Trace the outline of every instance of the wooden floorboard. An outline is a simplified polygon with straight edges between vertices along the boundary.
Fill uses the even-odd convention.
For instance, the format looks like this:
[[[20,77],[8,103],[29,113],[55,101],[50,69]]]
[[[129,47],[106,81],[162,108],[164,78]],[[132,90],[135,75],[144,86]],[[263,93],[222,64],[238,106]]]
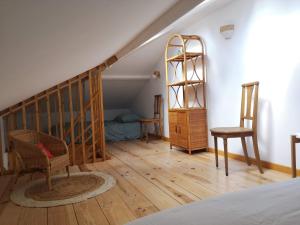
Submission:
[[[159,211],[159,210],[150,200],[145,197],[145,195],[136,189],[136,187],[126,180],[122,174],[120,174],[116,171],[110,166],[106,163],[102,163],[94,166],[94,170],[97,170],[105,172],[113,176],[117,181],[116,190],[120,196],[127,205],[130,210],[132,211],[136,218],[142,217],[153,213]]]
[[[272,170],[265,170],[265,174],[260,174],[255,165],[248,166],[239,161],[229,159],[229,177],[224,176],[224,158],[220,157],[220,168],[216,169],[213,154],[205,152],[197,152],[191,155],[179,150],[170,150],[168,142],[154,140],[147,143],[137,140],[120,142],[107,145],[107,149],[112,156],[111,160],[91,164],[81,167],[81,170],[98,170],[112,175],[117,181],[116,186],[104,193],[96,197],[80,203],[48,208],[27,208],[14,205],[9,199],[8,190],[30,181],[31,177],[27,175],[19,178],[16,185],[11,185],[11,179],[7,177],[0,177],[0,196],[7,201],[0,202],[0,225],[6,225],[99,225],[121,225],[138,218],[163,210],[225,193],[238,191],[260,185],[290,179],[289,175]],[[79,172],[79,167],[71,167],[71,172]],[[33,179],[41,178],[41,174],[34,174]]]
[[[48,208],[48,225],[76,225],[78,224],[76,216],[73,205],[68,205],[64,206],[60,206]]]
[[[74,208],[76,215],[77,220],[79,225],[109,225],[108,221],[95,198],[91,199],[89,199],[86,201],[74,204]]]

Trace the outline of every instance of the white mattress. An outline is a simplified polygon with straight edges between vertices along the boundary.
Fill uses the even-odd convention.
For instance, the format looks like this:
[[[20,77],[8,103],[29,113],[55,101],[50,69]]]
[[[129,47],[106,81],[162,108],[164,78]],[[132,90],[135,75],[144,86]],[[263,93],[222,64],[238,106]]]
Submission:
[[[175,208],[162,211],[152,215],[141,218],[127,224],[128,225],[300,225],[300,179],[294,179],[289,181],[262,186],[244,191],[240,192],[232,193],[209,199],[195,202]]]

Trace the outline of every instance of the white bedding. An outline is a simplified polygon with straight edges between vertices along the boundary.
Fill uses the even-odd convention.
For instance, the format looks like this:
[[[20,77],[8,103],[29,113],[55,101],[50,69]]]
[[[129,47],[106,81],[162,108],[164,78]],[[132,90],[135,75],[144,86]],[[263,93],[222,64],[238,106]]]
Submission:
[[[141,218],[127,224],[128,225],[300,225],[300,179],[296,179],[285,182],[272,184],[270,185],[266,185],[240,192],[227,194],[217,197],[205,200],[194,202],[190,204],[175,208],[159,212],[155,214]]]

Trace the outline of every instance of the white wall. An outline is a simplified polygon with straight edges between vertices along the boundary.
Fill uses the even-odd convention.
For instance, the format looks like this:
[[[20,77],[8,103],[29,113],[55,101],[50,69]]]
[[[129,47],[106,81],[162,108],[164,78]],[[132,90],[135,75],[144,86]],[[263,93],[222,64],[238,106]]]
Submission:
[[[122,109],[112,109],[104,110],[104,119],[107,120],[111,120],[115,119],[115,117],[123,113],[129,113],[131,112],[130,109],[124,108],[120,108]]]
[[[164,57],[162,56],[157,65],[155,70],[157,70],[161,72],[161,77],[158,79],[153,79],[153,78],[147,81],[142,89],[133,102],[133,104],[131,108],[132,111],[137,113],[141,115],[142,117],[149,118],[153,117],[154,113],[154,95],[161,94],[162,94],[163,105],[164,111],[163,109],[164,127],[164,136],[168,137],[169,135],[168,124],[168,117],[167,119],[168,114],[167,101],[165,87],[166,83],[165,74],[165,70]]]
[[[262,159],[284,165],[290,166],[290,134],[300,130],[300,105],[298,99],[300,99],[300,32],[299,28],[300,14],[300,1],[296,0],[285,1],[281,0],[237,0],[202,19],[198,19],[196,14],[190,26],[180,32],[184,34],[195,34],[203,37],[207,45],[208,61],[207,101],[208,105],[208,124],[209,128],[217,126],[233,126],[238,125],[239,121],[241,94],[241,84],[250,81],[260,81],[258,134],[259,138],[259,145]],[[164,62],[162,57],[156,68],[161,71],[162,76],[161,80],[150,80],[144,87],[132,108],[144,116],[150,116],[149,112],[153,104],[153,95],[161,93],[165,96]],[[219,26],[230,23],[236,24],[233,39],[225,40],[219,33]],[[242,154],[241,141],[230,139],[229,148],[231,152]],[[165,115],[165,136],[168,136],[168,122]],[[209,145],[213,148],[213,141],[209,134]],[[166,102],[164,113],[167,115]],[[253,156],[252,147],[249,154]]]

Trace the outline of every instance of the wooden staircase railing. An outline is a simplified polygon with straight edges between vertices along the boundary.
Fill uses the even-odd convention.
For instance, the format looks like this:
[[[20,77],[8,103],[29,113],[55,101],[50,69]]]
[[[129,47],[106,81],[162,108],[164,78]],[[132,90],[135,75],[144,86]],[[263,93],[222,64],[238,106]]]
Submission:
[[[1,151],[5,151],[9,152],[9,167],[12,168],[14,163],[13,155],[10,152],[10,142],[8,134],[11,130],[20,129],[29,129],[47,133],[65,140],[68,145],[70,152],[70,159],[73,164],[82,164],[106,159],[104,125],[102,85],[101,72],[105,66],[101,65],[53,87],[0,112],[0,116],[2,116],[4,125],[4,141],[5,149],[3,149],[0,141],[0,168],[3,173],[3,161]]]

